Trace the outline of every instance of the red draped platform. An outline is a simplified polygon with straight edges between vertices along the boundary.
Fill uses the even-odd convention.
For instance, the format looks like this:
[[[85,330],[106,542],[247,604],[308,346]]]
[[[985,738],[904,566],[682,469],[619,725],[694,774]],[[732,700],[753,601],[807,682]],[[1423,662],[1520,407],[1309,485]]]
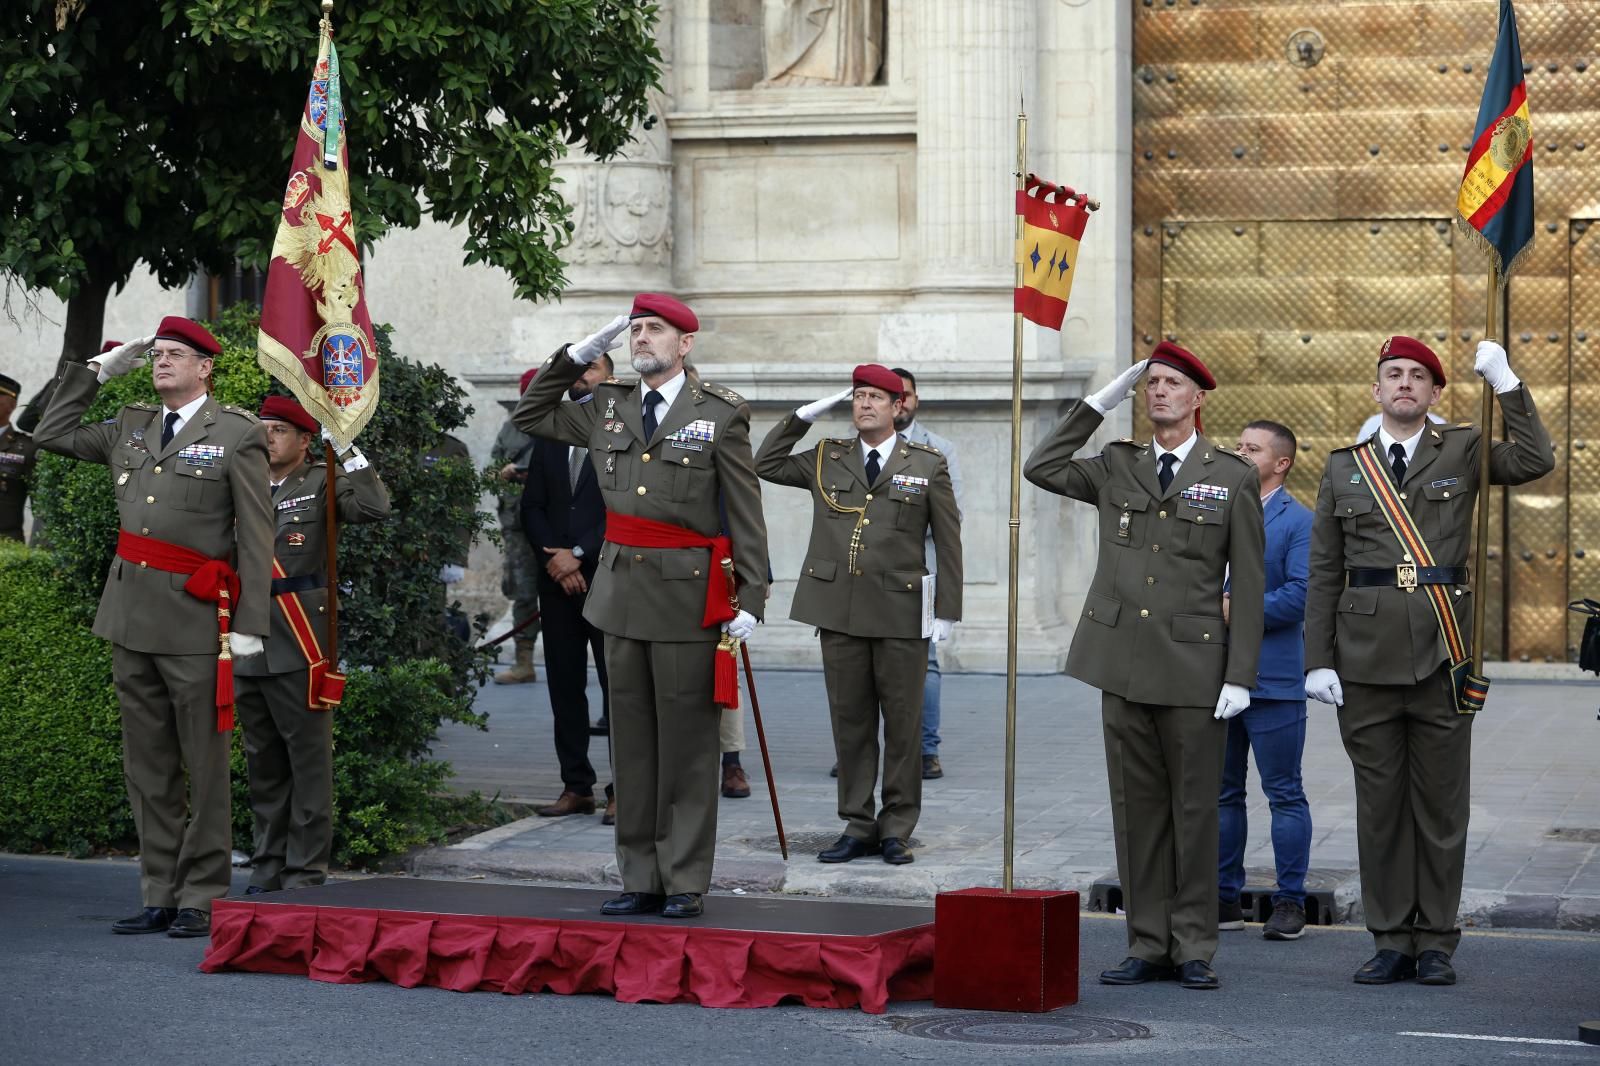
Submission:
[[[598,914],[610,891],[387,878],[377,878],[215,901],[211,935],[201,970],[298,974],[335,984],[384,980],[405,987],[425,985],[460,991],[605,993],[625,1002],[694,1003],[709,1007],[764,1007],[790,1001],[813,1007],[851,1008],[881,1014],[889,1001],[931,999],[933,992],[934,925],[931,907],[712,895],[701,919],[613,918]]]

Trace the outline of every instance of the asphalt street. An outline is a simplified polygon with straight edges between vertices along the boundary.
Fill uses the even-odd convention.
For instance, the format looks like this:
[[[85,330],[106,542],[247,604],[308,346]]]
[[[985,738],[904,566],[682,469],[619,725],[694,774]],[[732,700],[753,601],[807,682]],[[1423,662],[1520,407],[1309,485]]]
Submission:
[[[1349,981],[1371,943],[1361,930],[1319,928],[1297,943],[1265,943],[1256,927],[1225,935],[1217,963],[1225,987],[1214,993],[1186,992],[1171,984],[1109,989],[1094,982],[1093,971],[1121,959],[1124,940],[1120,919],[1084,915],[1082,1002],[1049,1015],[967,1015],[921,1003],[894,1004],[885,1016],[792,1007],[740,1011],[617,1003],[609,998],[467,994],[379,985],[324,985],[299,977],[198,973],[205,941],[113,936],[106,924],[134,909],[138,872],[129,860],[73,860],[0,855],[0,946],[0,1053],[8,1063],[206,1064],[362,1063],[694,1064],[1058,1062],[1062,1061],[1309,1064],[1374,1063],[1600,1062],[1600,1048],[1575,1043],[1578,1021],[1600,1016],[1600,933],[1469,931],[1457,956],[1462,982],[1454,988],[1360,988]],[[980,1038],[978,1042],[947,1039],[927,1032]]]

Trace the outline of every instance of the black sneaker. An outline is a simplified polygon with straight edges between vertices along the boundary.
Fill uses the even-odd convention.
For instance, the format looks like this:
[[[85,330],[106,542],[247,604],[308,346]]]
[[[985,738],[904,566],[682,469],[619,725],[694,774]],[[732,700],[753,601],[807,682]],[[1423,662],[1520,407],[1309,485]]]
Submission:
[[[1218,929],[1224,931],[1234,931],[1243,930],[1245,924],[1243,912],[1240,904],[1237,899],[1231,901],[1219,899],[1218,918]]]
[[[1288,900],[1279,900],[1275,902],[1273,913],[1265,924],[1263,935],[1266,940],[1295,940],[1302,936],[1306,922],[1304,906]]]

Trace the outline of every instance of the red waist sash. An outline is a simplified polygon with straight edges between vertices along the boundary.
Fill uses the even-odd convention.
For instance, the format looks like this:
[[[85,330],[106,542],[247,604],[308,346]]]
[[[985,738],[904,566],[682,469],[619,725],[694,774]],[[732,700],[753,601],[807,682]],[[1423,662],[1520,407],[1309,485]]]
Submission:
[[[233,728],[234,693],[231,652],[229,642],[231,607],[237,603],[240,589],[240,577],[227,561],[214,559],[182,546],[121,530],[118,537],[117,555],[129,563],[166,572],[190,576],[183,589],[190,595],[203,601],[216,603],[220,646],[216,690],[217,732],[225,732]]]
[[[730,591],[721,561],[732,556],[731,539],[725,535],[705,536],[683,527],[648,519],[620,514],[607,510],[605,541],[628,547],[659,548],[709,548],[711,552],[708,568],[707,592],[702,628],[709,628],[736,617],[736,612],[730,601]]]

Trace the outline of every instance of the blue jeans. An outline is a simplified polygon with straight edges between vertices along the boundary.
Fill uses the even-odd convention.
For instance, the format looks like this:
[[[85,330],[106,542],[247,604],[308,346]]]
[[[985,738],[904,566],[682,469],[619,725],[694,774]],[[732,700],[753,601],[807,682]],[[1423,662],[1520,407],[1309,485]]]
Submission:
[[[1248,755],[1253,748],[1271,814],[1271,833],[1278,889],[1273,901],[1287,900],[1303,906],[1313,824],[1302,783],[1301,764],[1306,732],[1306,702],[1302,700],[1253,700],[1248,709],[1229,721],[1219,802],[1219,899],[1229,902],[1237,900],[1245,881],[1244,857],[1247,837],[1246,784]]]
[[[928,665],[925,680],[922,715],[922,755],[927,756],[937,755],[940,741],[939,730],[941,711],[941,672],[934,643],[930,640],[928,644]]]

